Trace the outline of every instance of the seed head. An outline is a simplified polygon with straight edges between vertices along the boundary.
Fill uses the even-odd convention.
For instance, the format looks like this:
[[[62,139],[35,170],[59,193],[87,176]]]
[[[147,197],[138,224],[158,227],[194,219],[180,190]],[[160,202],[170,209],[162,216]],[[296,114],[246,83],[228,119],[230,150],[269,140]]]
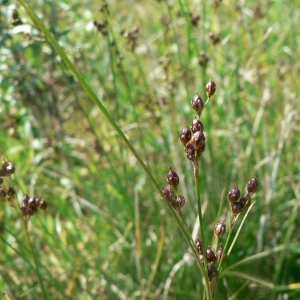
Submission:
[[[199,93],[197,93],[192,100],[191,104],[193,109],[194,109],[196,113],[200,116],[204,107],[204,103],[200,96],[197,94]]]
[[[257,191],[258,187],[258,182],[256,178],[252,178],[248,183],[247,186],[247,190],[250,195],[252,195]]]
[[[187,127],[183,129],[182,130],[180,133],[180,138],[181,142],[185,145],[189,142],[192,136],[192,134],[189,128]]]
[[[173,168],[169,167],[170,170],[167,176],[167,180],[170,185],[174,188],[176,189],[179,183],[179,178],[176,172],[172,171],[172,169]]]
[[[242,210],[242,206],[240,202],[234,202],[231,207],[233,214],[235,215],[239,214]]]
[[[212,279],[216,277],[218,272],[217,271],[216,267],[212,264],[208,265],[208,276],[210,281],[214,280]]]
[[[210,245],[206,251],[206,254],[207,260],[209,263],[213,263],[215,260],[216,259],[215,254],[211,248],[211,247]]]
[[[215,226],[215,236],[218,238],[222,237],[225,234],[226,230],[226,226],[224,221],[220,222]]]
[[[234,187],[236,188],[232,188],[228,194],[228,198],[229,202],[233,203],[237,201],[238,201],[238,200],[240,197],[240,191],[238,187]]]
[[[202,254],[203,254],[202,243],[202,242],[198,237],[195,241],[196,247],[198,251],[199,255]]]
[[[202,150],[204,146],[204,150],[205,148],[205,143],[206,145],[205,140],[206,140],[205,136],[202,132],[198,131],[194,133],[190,142],[191,144],[195,149],[196,150],[200,149]],[[203,149],[202,153],[204,151]]]
[[[210,97],[213,95],[214,95],[214,94],[216,90],[216,85],[214,81],[213,82],[213,78],[211,78],[210,82],[207,83],[206,88],[207,96]]]
[[[171,188],[172,187],[167,188],[163,188],[162,186],[162,191],[164,195],[169,202],[172,202],[175,197],[173,192]]]
[[[192,146],[188,146],[190,147],[187,147],[186,151],[186,155],[189,160],[194,161],[195,159],[195,148]]]
[[[204,127],[202,122],[196,118],[195,118],[192,123],[192,124],[191,128],[193,133],[199,132],[197,131],[203,132]]]
[[[220,248],[219,249],[216,253],[216,258],[218,262],[220,262],[223,254],[223,248],[222,244],[220,244]]]

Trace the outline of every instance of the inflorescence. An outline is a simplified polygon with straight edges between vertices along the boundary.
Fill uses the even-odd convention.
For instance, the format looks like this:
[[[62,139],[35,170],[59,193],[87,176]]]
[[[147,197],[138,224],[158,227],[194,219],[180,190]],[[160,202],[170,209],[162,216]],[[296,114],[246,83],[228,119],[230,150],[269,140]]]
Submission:
[[[200,117],[205,106],[210,98],[216,91],[216,85],[212,78],[206,85],[206,93],[208,97],[207,101],[205,103],[197,92],[192,100],[191,105],[197,115],[193,121],[190,128],[186,127],[181,130],[179,137],[184,147],[187,159],[193,163],[194,169],[194,176],[198,176],[198,163],[202,153],[205,151],[206,145],[206,138],[204,134],[204,126],[200,119]],[[242,198],[239,188],[235,187],[230,190],[227,197],[230,205],[230,230],[232,230],[239,214],[243,211],[244,208],[248,208],[251,203],[251,196],[258,190],[258,182],[256,178],[252,178],[247,185],[247,192]],[[207,273],[210,281],[218,275],[218,271],[214,264],[217,260],[218,263],[223,262],[226,257],[226,253],[222,259],[224,250],[223,244],[219,244],[219,249],[214,252],[211,246],[208,246],[205,253],[203,251],[203,242],[197,237],[195,244],[200,260],[203,264],[207,261]],[[177,188],[179,184],[179,176],[169,167],[169,172],[167,175],[167,182],[169,183],[169,187],[165,188],[162,187],[162,191],[165,197],[175,210],[177,210],[182,216],[181,209],[185,203],[185,199],[182,195],[177,193]],[[215,225],[214,232],[217,239],[218,239],[224,236],[226,232],[226,224],[225,219]]]
[[[7,200],[11,207],[15,207],[15,203],[14,200],[16,196],[16,192],[13,186],[4,187],[4,177],[10,178],[12,174],[14,174],[16,169],[14,163],[4,160],[3,160],[1,164],[0,173],[0,199]],[[21,211],[27,226],[27,224],[31,216],[38,212],[38,208],[44,210],[47,208],[47,201],[38,197],[34,197],[30,198],[27,194],[25,194],[21,205],[19,208]]]

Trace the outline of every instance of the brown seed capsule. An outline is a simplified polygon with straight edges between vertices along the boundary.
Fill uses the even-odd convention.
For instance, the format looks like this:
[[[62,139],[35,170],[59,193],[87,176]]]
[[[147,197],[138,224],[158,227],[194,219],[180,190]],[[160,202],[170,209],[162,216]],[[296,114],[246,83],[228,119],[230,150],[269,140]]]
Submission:
[[[176,172],[172,171],[172,169],[173,168],[169,167],[170,170],[167,176],[167,181],[172,187],[176,189],[179,183],[179,178]]]
[[[217,271],[216,267],[212,264],[208,265],[208,276],[210,281],[214,280],[212,279],[216,277],[218,272]]]
[[[7,189],[7,196],[11,197],[15,195],[15,191],[13,187],[11,186],[10,185]]]
[[[238,201],[238,200],[240,197],[240,191],[238,187],[234,187],[236,188],[232,188],[228,194],[228,198],[229,202],[233,203],[237,201]]]
[[[47,207],[47,202],[43,199],[42,198],[39,202],[39,208],[43,210],[45,210]]]
[[[186,151],[186,155],[189,160],[194,161],[195,159],[195,148],[192,146],[188,146],[190,147],[187,147]]]
[[[36,209],[37,207],[36,198],[30,198],[28,202],[28,207],[32,209]]]
[[[23,197],[23,203],[26,207],[27,206],[30,199],[30,198],[26,193]]]
[[[191,103],[192,107],[199,116],[200,116],[202,111],[204,107],[204,103],[200,96],[199,97],[198,92],[194,97]]]
[[[6,171],[4,169],[0,169],[0,176],[2,177],[6,176]]]
[[[250,199],[250,195],[248,194],[247,194],[240,199],[241,208],[243,209],[245,206],[248,200]]]
[[[183,129],[182,130],[180,133],[180,138],[181,142],[185,145],[189,142],[192,136],[192,134],[189,128],[187,127]]]
[[[233,214],[236,215],[240,213],[242,209],[242,206],[240,202],[234,202],[231,207]]]
[[[177,198],[177,202],[178,202],[180,207],[183,207],[185,203],[185,199],[183,195],[179,194]]]
[[[210,263],[214,262],[216,258],[215,255],[215,254],[211,248],[211,247],[210,245],[206,251],[207,262],[208,261]]]
[[[191,128],[193,133],[194,133],[198,131],[203,132],[204,126],[203,128],[203,123],[201,121],[196,118],[195,118],[192,123],[192,124]]]
[[[162,187],[162,191],[165,196],[166,197],[168,201],[172,202],[175,197],[175,196],[171,188],[170,187],[165,189],[165,188]]]
[[[213,95],[214,95],[214,94],[216,90],[216,86],[215,82],[211,79],[209,83],[207,83],[206,88],[207,96],[210,97]]]
[[[4,198],[5,199],[7,194],[5,189],[1,187],[0,188],[0,198]]]
[[[218,238],[222,237],[225,234],[226,230],[226,226],[224,221],[220,222],[215,226],[215,236]]]
[[[9,175],[14,173],[15,171],[15,165],[13,163],[9,162],[5,169],[6,173],[9,174]]]
[[[216,253],[216,258],[218,262],[220,262],[223,254],[223,247],[221,243],[219,249]]]
[[[248,182],[247,186],[247,190],[250,195],[254,194],[257,191],[258,187],[258,182],[256,178],[253,178]]]
[[[203,254],[202,243],[202,242],[198,237],[195,241],[196,247],[198,251],[199,255],[202,254]]]
[[[202,149],[205,144],[205,139],[206,141],[205,135],[201,132],[199,131],[197,132],[192,136],[191,143],[193,147],[197,150],[198,149]]]

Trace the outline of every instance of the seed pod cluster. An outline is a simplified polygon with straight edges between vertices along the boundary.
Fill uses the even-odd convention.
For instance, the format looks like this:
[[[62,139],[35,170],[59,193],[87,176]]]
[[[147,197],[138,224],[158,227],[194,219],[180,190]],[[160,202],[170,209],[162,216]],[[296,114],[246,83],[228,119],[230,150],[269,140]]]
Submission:
[[[47,202],[39,197],[35,197],[31,198],[26,194],[25,194],[20,208],[24,216],[31,216],[35,214],[38,210],[38,208],[44,210],[47,208]]]
[[[208,246],[206,252],[205,251],[206,258],[208,265],[208,276],[210,281],[217,276],[218,272],[217,273],[217,269],[214,264],[216,260],[217,261],[220,262],[223,252],[222,253],[220,249],[224,250],[220,244],[220,248],[216,253],[213,251],[211,246]],[[204,263],[204,258],[203,253],[202,242],[198,237],[195,241],[195,244],[199,254],[199,257],[202,263]]]
[[[205,150],[206,146],[206,138],[203,132],[204,131],[204,127],[203,123],[199,119],[204,108],[205,104],[201,97],[196,93],[191,102],[191,106],[196,113],[198,117],[197,117],[192,121],[191,130],[187,127],[183,128],[180,133],[180,140],[183,144],[185,148],[186,157],[195,164],[199,159],[201,155]],[[215,83],[211,80],[206,87],[208,97],[212,96],[216,89]]]
[[[187,127],[183,129],[180,133],[180,141],[184,144],[186,153],[186,157],[193,162],[197,162],[201,155],[205,150],[206,144],[206,138],[203,132],[204,128],[203,124],[202,123],[199,119],[195,118],[192,123],[191,128],[191,130]]]
[[[243,209],[251,204],[251,196],[257,191],[258,187],[258,182],[256,178],[253,178],[247,182],[247,192],[244,196],[240,198],[240,191],[238,187],[235,187],[230,190],[228,194],[228,202],[229,200],[231,206],[231,210],[234,216],[238,215]]]
[[[5,187],[4,182],[5,177],[10,177],[16,171],[14,163],[5,160],[1,162],[0,175],[0,200],[7,200],[12,207],[16,207],[16,201],[13,201],[16,195],[15,189],[11,186]],[[44,210],[47,208],[47,202],[43,199],[36,197],[31,198],[27,195],[25,195],[22,202],[21,207],[17,207],[22,211],[26,224],[31,216],[35,214],[38,210],[38,208]]]
[[[179,177],[175,171],[174,172],[170,166],[169,168],[169,172],[167,175],[167,181],[169,185],[170,186],[166,188],[162,187],[162,191],[165,197],[168,201],[173,207],[175,209],[180,212],[180,209],[184,206],[185,202],[185,197],[177,192],[177,188],[179,184]]]

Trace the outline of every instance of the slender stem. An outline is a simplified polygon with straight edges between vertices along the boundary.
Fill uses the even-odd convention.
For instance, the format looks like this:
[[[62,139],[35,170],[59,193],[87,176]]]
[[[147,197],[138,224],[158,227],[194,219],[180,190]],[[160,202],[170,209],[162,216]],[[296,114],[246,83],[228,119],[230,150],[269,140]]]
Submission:
[[[203,255],[204,261],[204,267],[203,269],[201,268],[204,274],[203,274],[205,278],[206,284],[205,283],[207,295],[207,299],[211,299],[211,294],[209,281],[208,276],[207,260],[206,253],[206,248],[203,225],[204,225],[203,221],[202,206],[200,194],[200,183],[198,171],[198,163],[200,162],[195,162],[194,165],[194,176],[196,189],[197,197],[198,212],[200,227],[200,238],[202,242]]]

